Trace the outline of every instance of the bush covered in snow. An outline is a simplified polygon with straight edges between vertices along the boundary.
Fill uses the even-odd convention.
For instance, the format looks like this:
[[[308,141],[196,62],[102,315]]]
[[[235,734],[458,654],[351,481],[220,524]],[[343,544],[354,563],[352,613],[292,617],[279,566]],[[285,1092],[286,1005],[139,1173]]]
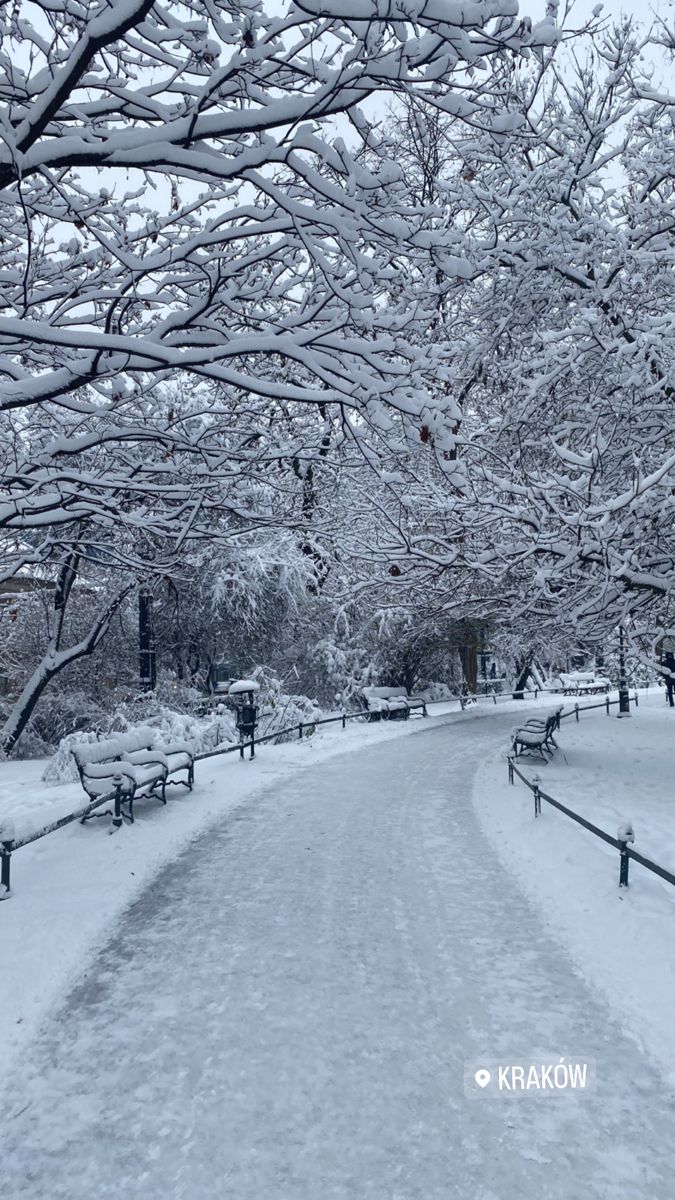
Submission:
[[[45,756],[61,743],[63,738],[80,730],[102,730],[109,724],[110,717],[101,706],[80,690],[70,691],[53,690],[44,704],[37,707],[18,743],[16,757],[25,759]]]
[[[256,678],[260,685],[258,736],[264,736],[300,723],[311,724],[312,720],[318,720],[325,714],[318,702],[302,694],[292,694],[287,692],[282,681],[264,667],[256,671]]]
[[[74,745],[99,740],[143,726],[158,730],[158,740],[165,742],[186,741],[192,744],[197,754],[238,741],[235,713],[232,706],[221,703],[204,715],[178,711],[162,701],[159,688],[155,694],[140,694],[121,704],[94,729],[70,733],[61,739],[57,750],[46,766],[42,777],[44,782],[56,785],[78,779],[78,773],[71,750]],[[264,669],[258,669],[255,676],[260,685],[258,736],[262,736],[303,722],[306,726],[325,715],[318,703],[307,696],[287,693],[281,680]],[[202,706],[204,697],[195,692]]]
[[[62,738],[55,754],[49,760],[41,776],[44,783],[58,785],[77,780],[79,776],[75,760],[71,752],[73,746],[98,741],[98,735],[94,732],[86,732],[82,731],[68,735]]]
[[[214,711],[203,717],[177,712],[165,706],[150,703],[151,713],[147,711],[136,720],[120,709],[109,718],[108,729],[73,733],[62,739],[56,752],[47,765],[42,776],[44,782],[56,785],[78,779],[78,773],[71,750],[74,745],[101,740],[116,733],[127,732],[141,725],[158,730],[158,740],[168,743],[186,741],[192,744],[196,753],[211,750],[221,745],[236,741],[238,736],[235,726],[233,713],[221,705]]]
[[[458,690],[447,684],[442,682],[432,682],[422,689],[420,693],[427,702],[439,702],[446,701],[457,698]]]

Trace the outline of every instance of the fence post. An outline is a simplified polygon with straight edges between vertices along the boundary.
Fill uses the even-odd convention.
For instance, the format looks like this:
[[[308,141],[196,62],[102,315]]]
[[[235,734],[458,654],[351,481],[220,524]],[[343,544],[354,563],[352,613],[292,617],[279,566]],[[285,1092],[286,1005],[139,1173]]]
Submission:
[[[637,689],[636,689],[634,697],[634,701],[636,708],[639,707],[638,694]]]
[[[620,874],[619,887],[628,887],[629,885],[628,879],[629,861],[628,846],[627,842],[623,841],[620,844]]]
[[[535,784],[533,788],[534,802],[534,811],[535,819],[541,812],[541,802],[538,785]]]
[[[579,722],[579,706],[578,702],[575,702],[575,715],[577,723]]]
[[[495,706],[497,705],[497,701],[496,694],[497,693],[493,692],[493,702]]]
[[[508,761],[508,776],[509,784],[514,785],[514,776],[513,763],[511,758],[509,756]]]
[[[303,729],[304,727],[302,722],[300,722],[298,727],[299,735],[299,740],[302,740],[303,734]]]
[[[342,718],[342,725],[343,731],[346,727],[346,715],[343,711]]]
[[[254,759],[255,755],[255,723],[251,730],[250,753],[250,760]]]
[[[123,825],[123,820],[121,807],[122,799],[122,776],[117,772],[113,777],[113,784],[115,793],[114,798],[114,812],[112,820],[113,827],[119,828]]]
[[[538,688],[535,688],[534,693],[534,695],[535,701],[538,697]]]
[[[606,698],[606,709],[607,715],[610,715],[610,703],[609,696],[607,693]]]
[[[620,872],[619,887],[628,887],[629,853],[627,844],[635,841],[634,829],[630,821],[620,825],[617,832],[617,840],[619,844],[620,854]]]
[[[11,854],[14,846],[14,839],[7,837],[8,831],[6,827],[3,831],[3,839],[0,843],[0,860],[1,864],[0,877],[0,901],[9,898],[11,890],[10,883]]]

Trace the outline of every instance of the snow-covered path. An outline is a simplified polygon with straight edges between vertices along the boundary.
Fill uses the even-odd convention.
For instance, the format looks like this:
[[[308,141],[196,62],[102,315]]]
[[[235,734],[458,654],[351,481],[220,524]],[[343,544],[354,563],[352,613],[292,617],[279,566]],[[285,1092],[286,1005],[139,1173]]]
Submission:
[[[496,860],[473,815],[470,784],[478,761],[513,722],[508,717],[464,727],[438,728],[326,761],[271,790],[196,842],[130,911],[123,927],[25,1061],[22,1078],[5,1085],[0,1179],[5,1197],[35,1200],[346,1200],[666,1200],[674,1195],[673,1097],[579,978]],[[597,1059],[597,1092],[489,1100],[464,1097],[463,1061],[480,1058],[538,1058],[552,1054]]]

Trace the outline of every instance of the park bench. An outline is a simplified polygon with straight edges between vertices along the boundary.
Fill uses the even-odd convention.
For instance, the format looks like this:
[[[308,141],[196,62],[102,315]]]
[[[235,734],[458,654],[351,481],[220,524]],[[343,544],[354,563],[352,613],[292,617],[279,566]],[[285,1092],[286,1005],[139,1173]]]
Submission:
[[[423,716],[427,716],[426,702],[423,697],[410,695],[405,687],[399,686],[373,686],[362,689],[360,700],[368,713],[369,720],[374,721],[385,719],[408,719],[412,710],[421,710]]]
[[[141,728],[114,737],[73,747],[72,752],[83,787],[92,800],[114,790],[116,778],[121,782],[123,804],[127,807],[128,818],[133,822],[133,803],[138,798],[155,795],[166,804],[166,783],[180,783],[192,790],[194,778],[194,751],[188,742],[166,744],[159,741],[157,731],[149,728]]]
[[[523,725],[514,730],[512,746],[516,758],[525,753],[533,753],[538,751],[544,761],[548,761],[545,752],[552,753],[558,747],[553,734],[560,726],[560,721],[563,705],[543,718],[531,718]]]
[[[607,693],[611,687],[611,681],[605,677],[597,676],[592,672],[577,672],[565,673],[561,672],[551,689],[555,691],[562,691],[564,695],[575,695]]]

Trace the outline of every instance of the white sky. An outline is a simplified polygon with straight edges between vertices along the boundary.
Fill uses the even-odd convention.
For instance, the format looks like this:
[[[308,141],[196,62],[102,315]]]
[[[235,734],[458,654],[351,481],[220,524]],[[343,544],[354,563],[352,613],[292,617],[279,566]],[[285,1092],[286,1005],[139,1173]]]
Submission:
[[[608,20],[612,23],[622,17],[633,17],[643,26],[648,29],[659,17],[671,27],[675,26],[675,0],[604,0],[601,17]],[[674,84],[672,59],[664,52],[654,58],[656,70],[653,83],[655,87],[664,86],[671,92]],[[571,16],[571,22],[574,27],[590,17],[600,0],[575,0]],[[529,12],[537,20],[546,0],[518,0],[521,12]],[[560,17],[562,17],[565,0],[560,0]]]
[[[653,13],[660,9],[666,11],[662,0],[658,0],[654,3],[643,0],[605,0],[603,11],[606,15],[618,16],[622,14],[638,17],[642,20],[648,21]],[[590,15],[598,0],[578,0],[574,10],[584,16]]]

